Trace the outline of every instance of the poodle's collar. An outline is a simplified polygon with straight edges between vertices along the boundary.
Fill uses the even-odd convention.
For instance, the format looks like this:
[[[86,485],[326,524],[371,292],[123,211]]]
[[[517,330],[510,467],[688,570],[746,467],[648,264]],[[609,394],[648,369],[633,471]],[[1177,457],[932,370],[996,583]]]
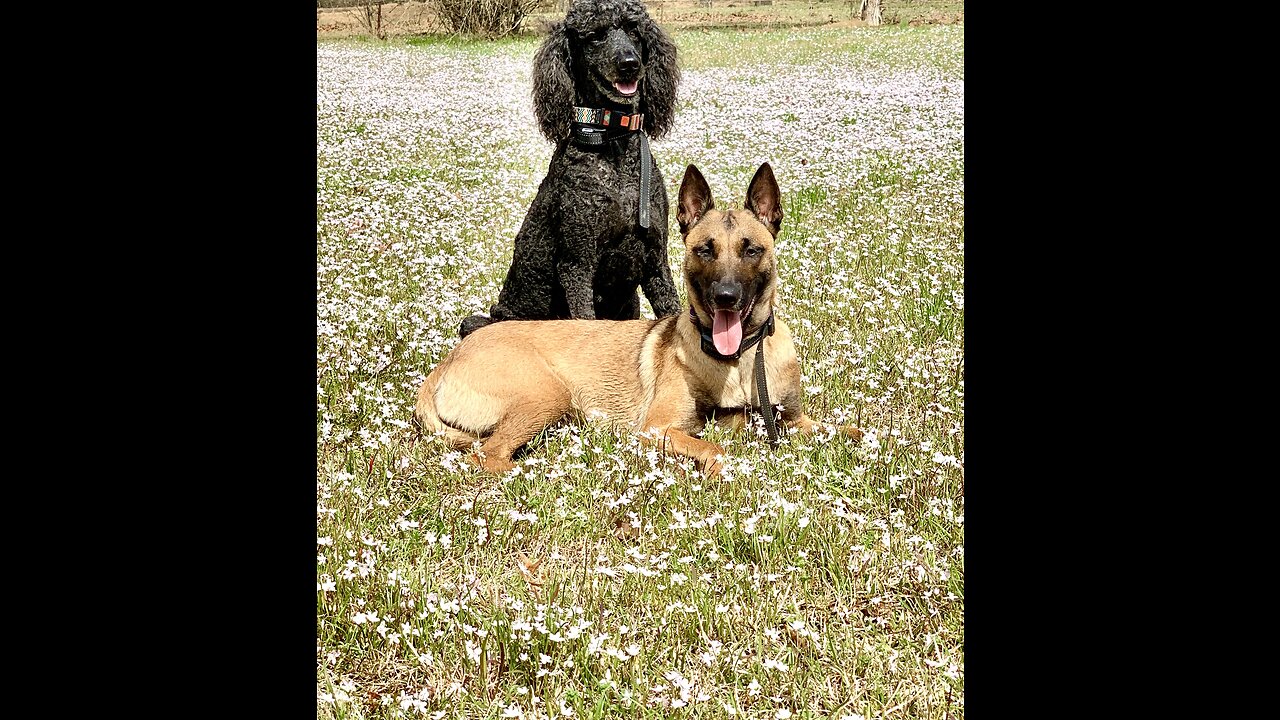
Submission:
[[[633,134],[639,135],[640,170],[639,187],[638,220],[640,227],[647,230],[650,225],[650,189],[652,168],[647,136],[643,131],[644,117],[642,113],[629,114],[615,110],[573,106],[572,141],[580,147],[601,147],[608,143]]]
[[[644,118],[642,113],[629,114],[604,108],[590,108],[573,106],[573,140],[580,145],[599,145],[626,135],[642,131]]]
[[[701,348],[704,353],[717,360],[724,361],[738,360],[742,353],[761,341],[767,336],[773,336],[775,328],[773,312],[753,335],[743,338],[737,351],[731,355],[720,354],[714,345],[711,329],[704,326],[700,323],[692,306],[690,306],[689,315],[695,327],[699,332],[701,340]]]

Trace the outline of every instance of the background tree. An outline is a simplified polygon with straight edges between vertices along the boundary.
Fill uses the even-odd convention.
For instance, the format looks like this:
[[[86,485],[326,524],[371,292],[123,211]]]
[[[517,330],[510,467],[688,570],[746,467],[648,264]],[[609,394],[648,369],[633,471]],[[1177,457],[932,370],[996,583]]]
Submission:
[[[881,0],[863,0],[861,18],[867,25],[874,26],[880,25],[882,20],[882,15]]]
[[[358,16],[362,26],[377,38],[382,40],[386,40],[386,34],[382,27],[382,12],[383,0],[366,0],[362,3],[361,10]]]
[[[543,0],[428,0],[429,5],[443,28],[449,33],[496,38],[517,32],[525,19],[543,4]]]

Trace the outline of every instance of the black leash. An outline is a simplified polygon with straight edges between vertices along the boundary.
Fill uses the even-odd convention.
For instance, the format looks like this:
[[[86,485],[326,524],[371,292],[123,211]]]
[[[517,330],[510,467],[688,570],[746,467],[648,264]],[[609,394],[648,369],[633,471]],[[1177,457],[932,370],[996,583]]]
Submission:
[[[639,206],[639,225],[646,230],[650,224],[649,212],[651,183],[651,162],[647,134],[641,131],[639,140],[641,168],[640,179]]]
[[[777,447],[779,436],[776,424],[774,408],[768,396],[765,367],[764,350],[764,343],[760,342],[756,353],[754,373],[761,407],[761,413],[764,419],[770,446]],[[770,321],[770,336],[772,333],[772,315]]]

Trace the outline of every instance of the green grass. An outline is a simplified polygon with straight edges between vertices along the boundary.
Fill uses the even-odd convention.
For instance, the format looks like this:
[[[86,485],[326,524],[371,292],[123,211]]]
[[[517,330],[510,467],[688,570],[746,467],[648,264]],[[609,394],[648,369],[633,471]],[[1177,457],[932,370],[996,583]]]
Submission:
[[[402,42],[413,47],[446,49],[469,55],[483,56],[512,49],[525,50],[535,47],[539,38],[529,34],[515,36],[509,36],[490,40],[480,41],[449,35],[422,35],[405,38]]]
[[[963,27],[676,32],[686,76],[676,131],[653,147],[673,201],[686,164],[698,164],[720,205],[740,206],[747,180],[764,159],[775,166],[786,212],[779,244],[781,313],[796,337],[811,417],[866,428],[869,438],[793,437],[771,450],[762,435],[706,430],[729,454],[725,476],[707,481],[688,461],[655,454],[632,433],[598,421],[557,425],[535,437],[507,476],[479,474],[460,453],[414,434],[409,422],[417,387],[456,342],[457,321],[495,301],[510,259],[510,244],[547,166],[550,148],[515,109],[499,123],[484,112],[526,103],[532,42],[319,43],[317,148],[317,718],[446,718],[562,717],[562,707],[583,718],[964,718],[964,269]],[[671,213],[671,263],[677,269],[684,253]]]
[[[721,67],[756,68],[778,67],[783,64],[871,65],[884,68],[915,67],[923,62],[949,72],[963,72],[963,27],[952,34],[959,45],[959,52],[923,53],[927,43],[922,43],[921,36],[932,32],[928,27],[884,27],[873,30],[832,26],[781,30],[762,29],[676,30],[672,34],[681,50],[681,67],[692,70]],[[701,47],[702,52],[689,52],[686,48]]]

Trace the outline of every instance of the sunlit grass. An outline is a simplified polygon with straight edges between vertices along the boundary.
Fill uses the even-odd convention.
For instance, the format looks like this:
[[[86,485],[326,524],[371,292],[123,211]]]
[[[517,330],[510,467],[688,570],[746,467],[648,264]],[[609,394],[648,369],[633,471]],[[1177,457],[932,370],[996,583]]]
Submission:
[[[675,130],[652,147],[673,199],[686,164],[698,164],[720,204],[738,204],[756,166],[770,161],[784,194],[779,310],[796,336],[811,416],[867,428],[868,439],[792,438],[770,450],[761,428],[746,436],[708,430],[731,454],[724,477],[708,483],[688,462],[656,454],[629,434],[600,423],[554,426],[533,441],[505,478],[479,474],[437,440],[415,438],[409,423],[416,389],[456,342],[459,320],[494,303],[510,260],[512,242],[552,153],[534,126],[529,94],[532,39],[490,44],[317,43],[317,717],[541,717],[962,718],[964,714],[964,358],[964,122],[963,25],[916,28],[675,33],[685,75]],[[672,212],[670,257],[676,277],[683,252]]]

